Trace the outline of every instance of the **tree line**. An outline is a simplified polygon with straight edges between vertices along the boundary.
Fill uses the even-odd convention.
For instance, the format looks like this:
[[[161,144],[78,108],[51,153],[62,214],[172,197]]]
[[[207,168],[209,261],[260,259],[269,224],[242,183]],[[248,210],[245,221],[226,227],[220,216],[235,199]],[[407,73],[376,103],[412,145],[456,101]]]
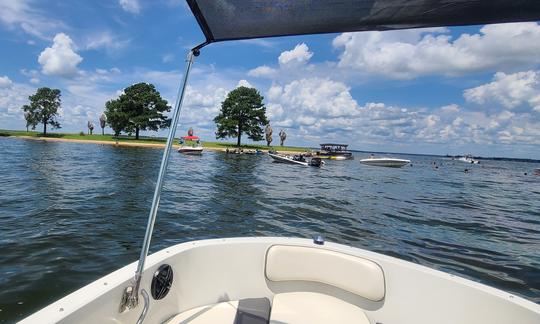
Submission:
[[[123,132],[130,136],[134,134],[136,139],[139,139],[140,131],[154,131],[170,127],[171,120],[164,114],[170,111],[171,107],[152,84],[146,83],[138,83],[124,89],[123,93],[117,98],[106,102],[104,112],[99,119],[103,135],[105,126],[108,125],[113,131],[115,136],[119,136]],[[266,108],[263,102],[264,98],[256,88],[241,86],[228,93],[221,105],[220,113],[213,119],[217,127],[216,138],[219,139],[232,137],[237,139],[237,145],[241,146],[241,139],[243,135],[254,141],[260,141],[266,138],[268,147],[272,141],[272,130],[266,115]],[[61,105],[61,90],[44,87],[38,89],[34,95],[29,96],[29,104],[22,106],[27,128],[35,129],[38,124],[43,124],[43,134],[47,135],[47,126],[56,129],[61,128],[58,118]],[[279,134],[282,146],[286,138],[286,133],[282,130]],[[91,135],[95,126],[89,120],[87,126]]]

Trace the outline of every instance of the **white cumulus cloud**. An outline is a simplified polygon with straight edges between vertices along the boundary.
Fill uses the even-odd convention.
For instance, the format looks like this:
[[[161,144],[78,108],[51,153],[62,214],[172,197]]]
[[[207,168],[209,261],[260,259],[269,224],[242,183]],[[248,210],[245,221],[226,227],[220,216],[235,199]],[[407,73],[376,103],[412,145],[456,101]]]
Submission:
[[[253,88],[253,86],[246,80],[243,79],[238,82],[237,87],[242,87]]]
[[[266,65],[263,65],[248,71],[248,75],[254,77],[272,78],[276,75],[277,71],[277,70]]]
[[[0,88],[4,88],[11,87],[13,83],[10,79],[9,77],[5,76],[0,76]]]
[[[73,42],[69,36],[63,33],[59,33],[54,37],[52,46],[45,49],[39,56],[38,61],[42,67],[42,72],[47,75],[54,75],[68,77],[73,76],[77,74],[77,65],[84,59],[79,55],[75,51]]]
[[[502,72],[496,73],[492,82],[473,88],[464,91],[464,97],[469,102],[481,105],[488,103],[496,103],[508,109],[513,109],[521,106],[526,105],[534,109],[535,111],[540,112],[540,71],[532,70],[510,74],[506,74]]]
[[[302,43],[295,46],[295,48],[289,51],[285,51],[281,53],[278,59],[280,65],[301,65],[307,63],[313,55],[309,50],[308,46],[304,43]]]
[[[456,39],[452,38],[447,29],[442,28],[380,32],[344,33],[334,39],[333,46],[339,49],[343,49],[338,66],[342,68],[351,68],[362,72],[380,75],[396,79],[409,79],[425,75],[446,75],[450,76],[461,75],[472,72],[485,71],[496,68],[500,70],[534,65],[540,63],[540,25],[536,23],[523,23],[485,25],[477,34],[463,34]]]

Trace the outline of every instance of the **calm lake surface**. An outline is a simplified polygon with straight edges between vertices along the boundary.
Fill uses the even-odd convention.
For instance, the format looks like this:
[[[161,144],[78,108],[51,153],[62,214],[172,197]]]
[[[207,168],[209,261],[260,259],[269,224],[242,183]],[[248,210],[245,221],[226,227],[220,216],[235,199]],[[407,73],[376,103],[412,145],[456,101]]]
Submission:
[[[477,166],[438,157],[397,155],[413,161],[413,166],[397,169],[362,166],[358,160],[368,154],[358,153],[353,161],[330,161],[321,169],[272,163],[268,156],[240,156],[209,152],[199,157],[179,155],[175,152],[172,156],[150,251],[156,251],[170,245],[197,239],[242,236],[283,236],[308,237],[321,233],[327,240],[380,252],[479,281],[540,303],[540,176],[530,175],[539,165],[524,162],[486,161]],[[110,272],[136,260],[140,249],[162,153],[162,149],[128,148],[101,145],[0,138],[0,322],[7,323],[21,318]],[[439,170],[430,166],[434,160],[440,165]]]

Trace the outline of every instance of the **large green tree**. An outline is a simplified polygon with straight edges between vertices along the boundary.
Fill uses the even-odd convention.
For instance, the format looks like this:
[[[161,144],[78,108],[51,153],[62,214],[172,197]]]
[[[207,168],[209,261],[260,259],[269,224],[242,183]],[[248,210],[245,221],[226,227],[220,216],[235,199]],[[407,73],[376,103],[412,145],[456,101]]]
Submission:
[[[25,118],[28,126],[32,126],[32,130],[36,128],[37,124],[42,123],[43,125],[43,134],[46,135],[47,129],[47,125],[49,125],[53,128],[61,128],[60,124],[57,120],[58,114],[58,110],[61,106],[61,90],[44,87],[38,89],[35,95],[29,96],[30,104],[25,105],[21,108],[25,113]]]
[[[242,86],[230,92],[222,103],[220,113],[214,120],[217,126],[216,138],[237,137],[237,146],[241,146],[241,138],[243,134],[247,134],[249,139],[255,141],[259,141],[263,140],[264,131],[262,127],[268,124],[266,113],[266,108],[263,103],[263,98],[255,88],[250,88]]]
[[[113,129],[115,137],[118,137],[122,131],[126,128],[129,122],[129,118],[128,114],[121,110],[121,104],[119,100],[111,100],[106,103],[105,116],[106,114],[106,123]]]
[[[172,109],[156,89],[154,85],[146,83],[139,83],[124,89],[124,93],[120,95],[118,99],[107,101],[105,113],[107,122],[114,131],[117,137],[122,130],[130,134],[135,133],[136,139],[139,139],[139,132],[142,130],[151,130],[156,131],[161,128],[166,128],[170,126],[170,120],[163,113],[168,112]]]

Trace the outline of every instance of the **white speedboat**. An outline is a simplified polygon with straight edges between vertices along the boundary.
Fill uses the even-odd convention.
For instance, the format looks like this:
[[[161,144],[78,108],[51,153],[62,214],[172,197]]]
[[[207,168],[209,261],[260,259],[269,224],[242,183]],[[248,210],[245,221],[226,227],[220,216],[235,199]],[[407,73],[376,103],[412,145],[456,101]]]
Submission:
[[[201,155],[203,152],[203,147],[200,145],[196,146],[182,145],[178,150],[179,153],[181,153],[189,155]]]
[[[540,1],[464,0],[429,1],[360,0],[356,1],[289,1],[284,7],[271,0],[187,0],[206,38],[205,42],[192,49],[188,55],[186,71],[176,104],[155,190],[139,261],[103,277],[25,319],[22,323],[249,323],[280,323],[433,324],[437,323],[482,324],[540,324],[540,305],[506,292],[396,258],[340,244],[326,243],[320,238],[314,240],[260,237],[256,238],[221,239],[189,242],[169,247],[148,256],[149,248],[168,162],[189,75],[194,59],[204,46],[218,41],[303,34],[426,27],[540,20]]]
[[[286,155],[282,155],[278,154],[268,153],[268,154],[275,162],[282,163],[295,164],[299,165],[308,166],[308,162],[303,158],[302,159],[293,157]]]
[[[180,141],[180,145],[181,145],[178,150],[179,153],[181,153],[189,155],[201,155],[203,152],[203,148],[201,144],[200,139],[198,136],[189,135],[187,136],[181,137]]]
[[[478,164],[481,162],[478,160],[476,160],[471,157],[473,156],[468,155],[466,156],[460,157],[456,160],[463,162],[471,164]]]
[[[390,167],[399,168],[404,166],[410,163],[411,162],[410,160],[393,158],[387,158],[384,157],[380,158],[368,158],[360,160],[360,163],[367,165],[373,166]]]

